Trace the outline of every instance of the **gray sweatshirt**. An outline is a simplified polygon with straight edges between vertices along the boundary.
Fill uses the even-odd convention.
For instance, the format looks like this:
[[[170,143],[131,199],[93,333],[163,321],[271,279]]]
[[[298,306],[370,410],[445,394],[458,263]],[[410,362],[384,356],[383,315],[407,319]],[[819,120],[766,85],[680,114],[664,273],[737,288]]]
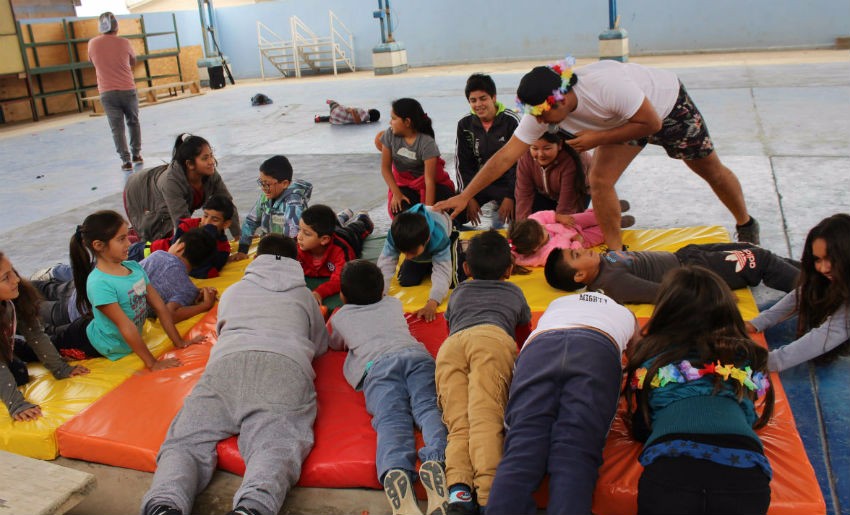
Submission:
[[[424,345],[412,337],[400,302],[397,298],[385,296],[377,303],[369,305],[346,304],[339,309],[330,320],[331,332],[330,347],[336,350],[349,350],[344,365],[344,376],[351,386],[356,389],[364,376],[370,363],[385,355],[411,348],[418,348],[425,354],[430,355]]]
[[[14,304],[10,301],[5,301],[5,320],[0,320],[0,324],[11,327],[10,333],[13,337],[16,331],[20,334],[42,363],[52,374],[57,379],[63,379],[69,377],[73,369],[68,363],[64,361],[43,330],[39,320],[32,324],[24,322],[22,326],[17,326],[17,322]],[[7,364],[0,361],[0,395],[11,416],[25,410],[37,406],[27,401],[17,387],[14,377]]]
[[[822,355],[850,339],[850,306],[844,304],[830,316],[819,326],[811,330],[796,340],[769,353],[768,365],[769,371],[782,371]],[[750,322],[761,332],[791,317],[795,312],[797,304],[797,294],[795,290],[785,295],[780,301]]]
[[[311,360],[327,351],[328,335],[322,314],[310,291],[306,286],[301,265],[295,260],[269,255],[262,255],[257,257],[246,269],[243,278],[225,291],[218,306],[217,341],[210,354],[209,364],[232,353],[249,351],[277,353],[297,362],[309,377],[315,378]]]

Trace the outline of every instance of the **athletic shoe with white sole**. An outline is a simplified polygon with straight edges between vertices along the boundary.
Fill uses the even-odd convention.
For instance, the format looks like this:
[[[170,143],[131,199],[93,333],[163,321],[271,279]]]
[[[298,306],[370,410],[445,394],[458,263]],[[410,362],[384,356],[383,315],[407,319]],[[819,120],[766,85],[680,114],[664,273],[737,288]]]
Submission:
[[[444,466],[439,462],[430,460],[423,463],[419,470],[419,476],[423,486],[426,490],[428,501],[428,507],[426,511],[426,515],[446,515],[448,506],[448,488]]]
[[[385,475],[383,483],[384,490],[388,500],[392,508],[392,515],[423,515],[419,508],[410,478],[406,471],[399,469],[391,469]]]

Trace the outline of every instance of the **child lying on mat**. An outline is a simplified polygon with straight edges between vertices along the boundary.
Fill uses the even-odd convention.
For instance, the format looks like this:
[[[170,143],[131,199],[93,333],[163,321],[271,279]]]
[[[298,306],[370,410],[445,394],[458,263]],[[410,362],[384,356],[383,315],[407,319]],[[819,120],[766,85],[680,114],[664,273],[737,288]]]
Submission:
[[[444,466],[447,431],[438,408],[435,384],[435,361],[424,346],[411,335],[400,300],[383,294],[383,276],[377,266],[367,260],[355,260],[345,264],[341,279],[341,298],[345,303],[329,321],[331,332],[330,346],[337,350],[349,350],[343,369],[346,379],[353,388],[364,392],[367,411],[372,415],[372,425],[377,433],[377,474],[393,510],[393,515],[421,515],[412,486],[416,473],[415,463],[417,457],[414,424],[421,428],[425,445],[418,452],[421,463],[418,475],[428,495],[428,515],[445,514],[447,492]]]
[[[149,242],[141,241],[132,244],[129,251],[128,258],[134,261],[141,261],[157,250],[168,251],[170,247],[178,241],[182,235],[190,230],[201,227],[209,231],[216,239],[216,248],[210,251],[204,259],[193,265],[189,272],[190,276],[201,279],[218,277],[220,271],[228,261],[230,257],[231,247],[225,231],[230,227],[235,208],[231,199],[223,195],[211,195],[204,204],[202,217],[188,218],[181,219],[173,236]]]
[[[603,236],[592,210],[570,215],[564,214],[557,214],[554,210],[533,212],[527,219],[515,221],[508,229],[508,236],[516,264],[522,266],[538,267],[545,265],[547,257],[554,249],[573,248],[588,248],[601,244],[604,240]]]
[[[212,350],[205,371],[173,421],[157,457],[157,468],[151,487],[142,501],[142,515],[190,515],[195,496],[209,483],[217,462],[216,445],[222,439],[239,434],[238,446],[247,466],[243,481],[234,498],[232,515],[278,514],[289,490],[298,480],[303,462],[314,444],[313,426],[317,409],[312,360],[327,350],[328,335],[320,310],[306,286],[301,268],[296,259],[296,242],[280,235],[269,235],[260,240],[256,259],[247,266],[244,277],[223,294],[218,313],[218,340]]]
[[[656,251],[609,251],[600,253],[591,249],[559,249],[550,253],[545,266],[545,275],[548,285],[566,291],[574,291],[585,287],[592,291],[601,291],[619,303],[651,303],[658,292],[661,280],[666,272],[684,265],[700,265],[714,271],[733,289],[755,286],[762,282],[769,287],[786,292],[794,290],[800,272],[799,267],[788,260],[760,247],[747,243],[718,243],[714,244],[690,244],[674,252]]]
[[[467,275],[473,279],[460,283],[450,298],[445,315],[450,334],[440,348],[436,358],[436,383],[440,405],[449,433],[446,455],[446,471],[449,490],[449,515],[483,512],[487,504],[493,479],[501,456],[503,446],[504,412],[517,352],[514,336],[518,326],[530,326],[531,312],[522,290],[506,280],[511,276],[512,262],[509,244],[501,234],[492,230],[480,234],[471,239],[463,266]]]

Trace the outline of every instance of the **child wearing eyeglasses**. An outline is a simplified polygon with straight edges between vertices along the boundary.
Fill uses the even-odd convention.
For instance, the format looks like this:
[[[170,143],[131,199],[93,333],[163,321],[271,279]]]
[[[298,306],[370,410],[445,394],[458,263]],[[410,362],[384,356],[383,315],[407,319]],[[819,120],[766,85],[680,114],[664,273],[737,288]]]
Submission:
[[[293,169],[288,159],[282,155],[275,155],[260,165],[258,183],[262,191],[252,209],[243,222],[238,252],[233,259],[241,259],[246,257],[253,237],[258,230],[260,236],[271,233],[281,234],[287,237],[295,238],[299,230],[299,220],[304,209],[306,209],[312,193],[312,183],[301,179],[293,180]]]

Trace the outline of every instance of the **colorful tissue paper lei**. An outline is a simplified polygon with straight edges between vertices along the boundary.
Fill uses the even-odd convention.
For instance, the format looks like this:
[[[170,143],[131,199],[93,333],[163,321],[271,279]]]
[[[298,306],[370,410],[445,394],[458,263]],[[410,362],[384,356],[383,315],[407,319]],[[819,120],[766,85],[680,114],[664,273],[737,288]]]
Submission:
[[[659,368],[656,375],[651,379],[650,386],[654,388],[663,387],[672,382],[681,383],[697,380],[706,375],[711,374],[719,375],[725,380],[733,379],[752,391],[757,391],[758,397],[762,397],[770,386],[769,380],[766,374],[759,372],[754,373],[748,365],[742,370],[731,364],[721,365],[720,361],[707,364],[702,369],[697,369],[686,359],[677,364],[669,364]],[[647,368],[639,368],[632,379],[631,384],[632,389],[643,389],[647,372]]]
[[[575,59],[571,56],[567,56],[563,59],[547,66],[562,78],[561,84],[559,88],[552,91],[552,94],[543,102],[537,105],[533,106],[523,103],[518,97],[516,100],[519,112],[536,116],[540,115],[551,109],[553,105],[564,98],[564,94],[568,92],[570,87],[570,82],[573,76],[573,72],[572,67],[575,66]]]

